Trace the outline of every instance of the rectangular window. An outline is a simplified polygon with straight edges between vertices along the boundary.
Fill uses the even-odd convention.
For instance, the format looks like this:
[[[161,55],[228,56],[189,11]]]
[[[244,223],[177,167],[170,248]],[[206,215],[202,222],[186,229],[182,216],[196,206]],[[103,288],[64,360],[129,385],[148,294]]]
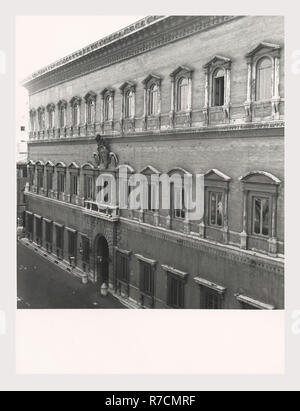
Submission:
[[[93,200],[94,196],[94,180],[93,176],[87,175],[85,177],[85,199],[88,200]]]
[[[116,260],[117,264],[117,279],[124,282],[128,283],[129,281],[128,259],[127,255],[124,254],[118,251],[117,252]]]
[[[47,190],[52,190],[53,188],[53,172],[49,170],[47,170]]]
[[[73,195],[78,195],[78,176],[75,174],[71,174],[70,177],[70,194]]]
[[[181,192],[179,188],[175,188],[174,183],[171,183],[170,189],[171,199],[170,203],[173,216],[173,217],[183,219],[185,218],[185,196],[184,183]],[[181,208],[177,208],[177,207],[181,205]]]
[[[223,106],[224,104],[224,77],[218,77],[213,80],[215,81],[214,88],[215,86],[214,100],[215,106]]]
[[[167,283],[167,293],[168,291],[167,299],[167,305],[173,308],[184,308],[184,281],[179,278],[177,278],[169,273],[168,272]]]
[[[90,254],[89,243],[89,239],[86,237],[82,237],[82,261],[87,264],[89,263]]]
[[[43,188],[44,183],[43,179],[44,181],[44,174],[42,170],[38,170],[37,173],[37,184],[38,188]]]
[[[23,168],[22,174],[23,178],[27,178],[28,173],[27,172],[27,168]]]
[[[42,219],[38,218],[36,218],[36,237],[40,239],[42,238]]]
[[[31,214],[27,214],[27,231],[32,234],[33,234],[33,215]]]
[[[56,245],[58,249],[63,249],[63,227],[56,226]]]
[[[58,175],[58,192],[60,193],[64,193],[65,191],[65,173],[63,172],[59,172]]]
[[[46,222],[46,242],[48,243],[52,243],[52,223],[50,222]]]
[[[140,291],[150,296],[153,296],[154,292],[154,277],[152,268],[151,264],[147,263],[143,261],[140,261]]]
[[[203,291],[203,301],[204,303],[202,307],[204,309],[221,309],[222,307],[222,301],[221,297],[218,293],[207,289]]]
[[[223,194],[220,192],[210,192],[209,195],[209,224],[213,226],[219,226],[219,227],[223,226]]]
[[[253,208],[252,212],[253,220],[253,234],[265,236],[269,236],[270,232],[270,201],[268,198],[256,197],[253,200]]]
[[[76,234],[74,232],[68,231],[68,252],[70,257],[75,257],[76,253]]]

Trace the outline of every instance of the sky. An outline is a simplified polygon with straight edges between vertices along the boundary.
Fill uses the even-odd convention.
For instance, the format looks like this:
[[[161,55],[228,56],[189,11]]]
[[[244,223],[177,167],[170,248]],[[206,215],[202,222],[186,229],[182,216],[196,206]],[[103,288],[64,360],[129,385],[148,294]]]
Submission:
[[[67,55],[116,31],[146,16],[18,16],[16,19],[16,122],[16,136],[17,142],[27,138],[28,126],[28,107],[27,103],[28,99],[27,92],[20,84],[22,80],[35,71]],[[20,125],[25,125],[26,132],[20,132]]]

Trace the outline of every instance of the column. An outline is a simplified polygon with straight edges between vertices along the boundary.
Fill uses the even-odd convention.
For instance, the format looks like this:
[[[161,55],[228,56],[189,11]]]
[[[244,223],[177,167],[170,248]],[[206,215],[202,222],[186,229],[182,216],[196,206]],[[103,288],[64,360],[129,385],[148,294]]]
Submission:
[[[244,189],[243,194],[243,230],[241,234],[240,232],[241,245],[240,245],[242,249],[247,249],[247,239],[248,235],[247,230],[247,216],[248,198],[248,190]]]
[[[247,65],[248,70],[247,79],[247,98],[245,103],[244,104],[245,111],[246,117],[246,121],[251,121],[252,117],[252,60],[248,60]]]
[[[228,244],[229,240],[229,236],[228,217],[228,188],[226,188],[224,192],[224,212],[223,216],[224,220],[223,235],[223,240],[225,244]]]
[[[171,110],[169,115],[170,119],[170,128],[174,128],[175,112],[175,80],[172,76],[171,81]]]
[[[272,207],[271,226],[271,236],[268,241],[269,243],[269,255],[272,256],[277,256],[277,223],[276,219],[277,213],[277,194],[272,197]]]
[[[225,82],[226,80],[225,87],[225,108],[224,106],[225,121],[229,122],[230,118],[230,103],[231,85],[231,72],[230,67],[226,67],[225,72]]]
[[[84,206],[84,180],[85,182],[84,173],[82,169],[81,168],[80,173],[78,179],[79,179],[78,194],[78,205],[83,206]]]
[[[204,117],[204,121],[205,125],[208,125],[209,123],[209,70],[207,67],[205,70],[205,90],[204,99],[205,97],[203,112]]]
[[[280,118],[279,107],[280,103],[279,86],[280,66],[280,61],[279,56],[275,56],[274,60],[273,61],[274,68],[273,73],[273,87],[272,108],[272,112],[273,118],[278,120]]]
[[[71,200],[71,186],[70,188],[71,182],[71,174],[69,169],[66,169],[66,174],[65,172],[66,178],[65,195],[65,200],[66,202],[70,202]]]
[[[147,130],[147,99],[149,102],[149,90],[147,90],[147,86],[145,84],[144,89],[144,107],[143,124],[143,130]]]

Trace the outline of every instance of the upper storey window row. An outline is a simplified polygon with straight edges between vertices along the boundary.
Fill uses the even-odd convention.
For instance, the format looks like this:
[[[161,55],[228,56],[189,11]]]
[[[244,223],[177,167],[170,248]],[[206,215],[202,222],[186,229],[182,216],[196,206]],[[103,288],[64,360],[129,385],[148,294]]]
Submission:
[[[254,104],[258,103],[271,102],[273,118],[278,119],[280,98],[279,87],[280,46],[268,43],[261,43],[246,55],[248,69],[247,80],[245,84],[246,100],[244,104],[247,119],[251,119]],[[31,131],[40,131],[57,127],[62,129],[68,126],[78,127],[83,124],[92,125],[96,124],[97,104],[97,93],[90,91],[82,98],[78,96],[73,97],[69,103],[61,99],[56,106],[52,103],[47,105],[46,109],[41,106],[37,110],[31,109],[30,114]],[[224,112],[225,119],[230,117],[231,101],[231,75],[232,61],[228,57],[217,55],[204,65],[205,80],[204,85],[204,106],[202,110],[205,121],[209,123],[210,115],[219,108]],[[175,115],[184,115],[191,124],[193,82],[193,70],[185,66],[180,66],[170,74],[171,88],[171,99],[170,116],[171,126],[174,125]],[[154,117],[160,118],[162,110],[162,78],[155,74],[150,74],[142,82],[144,89],[144,106],[143,111],[144,125]],[[131,81],[127,81],[119,87],[121,99],[121,123],[127,120],[134,122],[136,115],[136,97],[137,85]],[[106,88],[101,92],[100,111],[100,122],[103,126],[107,122],[114,122],[115,90],[111,88]],[[168,87],[167,81],[164,81],[164,87]]]

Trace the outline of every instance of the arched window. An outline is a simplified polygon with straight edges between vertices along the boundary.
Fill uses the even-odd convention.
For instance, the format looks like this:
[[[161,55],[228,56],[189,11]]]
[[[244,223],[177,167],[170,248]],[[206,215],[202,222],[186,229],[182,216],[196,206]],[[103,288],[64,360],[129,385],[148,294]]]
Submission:
[[[111,95],[110,94],[106,96],[104,102],[104,121],[108,121],[112,119],[112,104],[113,100]]]
[[[73,125],[76,126],[79,124],[79,106],[78,102],[75,102],[73,106]]]
[[[148,114],[153,116],[158,114],[158,88],[157,84],[153,84],[150,89],[149,92],[149,112]]]
[[[66,101],[63,100],[58,103],[59,117],[59,127],[62,128],[66,127],[66,109],[67,105]]]
[[[35,125],[36,115],[36,111],[32,109],[30,112],[30,124],[31,132],[34,132],[35,130]]]
[[[87,104],[87,123],[90,124],[94,122],[94,117],[95,101],[93,100],[89,100]]]
[[[219,68],[214,72],[213,77],[213,99],[212,97],[213,102],[213,106],[222,106],[224,105],[225,87],[225,73],[223,68]]]
[[[39,129],[40,131],[44,130],[45,126],[45,111],[43,107],[40,107],[38,110],[38,123]]]
[[[256,101],[269,100],[272,98],[272,63],[271,58],[265,57],[258,61],[256,68]]]
[[[55,108],[54,104],[48,104],[47,108],[48,116],[48,127],[49,129],[53,129],[55,125],[55,121],[54,117],[55,113]]]
[[[186,111],[188,108],[188,80],[185,76],[184,78],[181,78],[178,82],[177,104],[177,111]]]
[[[133,96],[134,98],[133,92],[132,90],[128,90],[125,96],[125,118],[129,118],[132,117],[133,113]]]

